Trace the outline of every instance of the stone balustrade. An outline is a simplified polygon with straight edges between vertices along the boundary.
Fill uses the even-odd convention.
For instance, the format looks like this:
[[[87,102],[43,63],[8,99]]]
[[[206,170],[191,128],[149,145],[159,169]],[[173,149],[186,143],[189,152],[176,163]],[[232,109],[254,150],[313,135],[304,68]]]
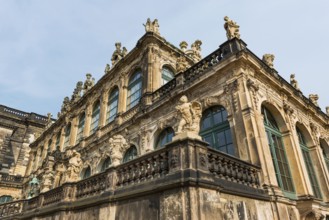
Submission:
[[[170,90],[171,92],[176,86],[176,78],[173,79],[167,83],[162,86],[158,89],[152,93],[152,100],[153,102],[161,98],[166,96],[166,95],[170,94]]]
[[[21,176],[17,176],[5,174],[1,174],[0,177],[0,183],[13,184],[21,184],[23,182],[24,178]]]
[[[230,187],[229,191],[236,190],[245,194],[257,194],[260,196],[265,196],[265,191],[261,189],[259,179],[260,168],[234,157],[210,148],[207,143],[199,140],[184,139],[171,142],[164,147],[149,153],[143,155],[128,162],[109,168],[105,171],[80,181],[71,183],[65,183],[61,186],[39,194],[39,196],[26,200],[21,200],[3,204],[0,205],[1,216],[5,217],[15,215],[20,213],[24,210],[23,214],[27,215],[45,210],[54,210],[69,206],[76,207],[87,202],[91,204],[96,203],[100,200],[111,201],[112,197],[116,199],[125,196],[128,191],[131,194],[156,190],[160,191],[169,187],[173,184],[179,185],[194,184],[210,185],[208,187],[220,187],[223,191],[226,187]],[[41,208],[47,206],[47,209]]]

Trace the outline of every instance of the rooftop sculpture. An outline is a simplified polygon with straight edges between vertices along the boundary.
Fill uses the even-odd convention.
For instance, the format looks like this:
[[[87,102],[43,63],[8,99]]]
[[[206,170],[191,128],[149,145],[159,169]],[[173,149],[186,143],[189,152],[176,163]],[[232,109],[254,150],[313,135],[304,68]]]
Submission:
[[[150,19],[151,18],[148,18],[146,24],[143,24],[145,28],[145,31],[148,32],[152,32],[157,34],[160,35],[159,28],[158,20],[156,18],[152,23]]]
[[[225,22],[224,27],[226,31],[227,39],[229,40],[235,38],[236,38],[240,39],[239,26],[238,24],[237,26],[237,23],[230,19],[229,18],[228,16],[225,16],[224,19]]]
[[[300,89],[298,83],[298,82],[295,78],[295,74],[291,74],[290,77],[290,82],[293,87],[297,90],[300,91]]]
[[[272,54],[264,54],[262,59],[269,67],[273,69],[274,67],[273,60],[274,62],[275,56]]]
[[[90,88],[94,86],[95,82],[95,78],[92,78],[92,75],[89,73],[86,74],[86,79],[83,85],[83,94],[85,94]]]
[[[120,60],[127,55],[127,50],[124,46],[121,50],[121,44],[122,43],[119,42],[115,43],[115,45],[116,49],[112,55],[112,56],[111,60],[113,66],[114,65]]]

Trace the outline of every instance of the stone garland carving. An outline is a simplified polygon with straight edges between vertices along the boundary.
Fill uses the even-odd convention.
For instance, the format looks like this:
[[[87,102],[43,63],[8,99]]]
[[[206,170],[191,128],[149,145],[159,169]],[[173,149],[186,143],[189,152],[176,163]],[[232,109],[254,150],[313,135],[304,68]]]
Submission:
[[[264,54],[262,59],[269,67],[273,69],[274,68],[274,64],[273,64],[275,57],[273,54]]]
[[[297,91],[301,91],[299,87],[298,82],[295,78],[295,74],[291,74],[290,77],[290,83]]]
[[[229,18],[228,16],[225,16],[224,19],[225,22],[224,27],[226,31],[226,35],[228,40],[235,38],[236,38],[240,39],[239,26],[238,24],[237,26],[237,23],[230,19]]]
[[[92,78],[92,75],[89,73],[86,74],[86,79],[83,85],[83,94],[84,94],[94,86],[95,82],[95,78]]]
[[[176,108],[181,117],[179,121],[176,135],[177,134],[185,132],[190,132],[194,133],[198,135],[199,133],[199,129],[200,129],[199,125],[202,113],[202,110],[201,103],[195,101],[193,102],[188,102],[188,100],[186,96],[185,95],[180,98],[179,103],[180,103]]]
[[[121,50],[121,44],[122,43],[118,42],[116,43],[115,44],[116,50],[113,52],[111,60],[112,64],[112,66],[113,66],[124,57],[127,55],[127,50],[124,46]]]
[[[82,164],[81,155],[75,150],[68,150],[67,153],[67,157],[69,157],[70,158],[68,164],[67,169],[65,172],[65,181],[68,182],[74,182],[78,180],[79,180],[80,169],[81,169]]]
[[[124,137],[120,135],[116,135],[109,139],[110,151],[111,159],[113,166],[116,166],[120,164],[122,160],[123,156],[123,155],[125,152],[129,147],[129,145]]]
[[[152,32],[156,34],[160,35],[159,28],[159,24],[157,19],[155,19],[152,23],[151,20],[152,19],[148,18],[146,24],[143,24],[144,28],[145,26],[145,31],[148,32]]]
[[[310,101],[315,105],[318,107],[319,107],[318,102],[319,96],[316,94],[310,94],[309,97]]]

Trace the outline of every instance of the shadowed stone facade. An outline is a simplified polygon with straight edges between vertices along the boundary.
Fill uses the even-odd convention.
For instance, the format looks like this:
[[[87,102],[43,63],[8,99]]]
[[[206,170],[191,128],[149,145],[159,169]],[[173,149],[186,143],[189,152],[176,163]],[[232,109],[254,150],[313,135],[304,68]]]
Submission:
[[[290,83],[283,79],[274,68],[274,54],[265,54],[262,60],[251,52],[244,41],[240,39],[239,25],[225,16],[225,28],[228,40],[207,57],[201,58],[201,40],[196,40],[188,50],[186,41],[180,44],[180,49],[167,42],[160,34],[158,21],[148,19],[145,25],[146,33],[138,41],[136,47],[129,52],[118,43],[112,57],[112,66],[106,65],[104,76],[96,84],[89,73],[85,83],[79,82],[71,98],[65,98],[57,121],[41,134],[31,145],[30,158],[23,187],[24,199],[0,205],[0,215],[5,219],[211,219],[244,219],[249,220],[278,219],[326,219],[329,214],[329,130],[329,118],[317,105],[318,96],[305,97],[300,90],[294,74]]]

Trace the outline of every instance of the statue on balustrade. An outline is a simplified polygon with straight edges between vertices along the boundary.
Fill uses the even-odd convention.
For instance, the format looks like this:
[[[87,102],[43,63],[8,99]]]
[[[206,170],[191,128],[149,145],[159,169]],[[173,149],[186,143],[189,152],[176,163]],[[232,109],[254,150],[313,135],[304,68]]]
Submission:
[[[296,90],[300,91],[300,89],[298,85],[298,82],[295,78],[295,74],[291,74],[290,77],[290,83]]]
[[[121,44],[122,43],[119,42],[115,43],[116,50],[113,52],[111,60],[112,64],[113,67],[119,60],[120,60],[127,55],[127,50],[124,46],[122,50],[121,49]]]
[[[61,110],[58,114],[58,118],[70,110],[70,101],[69,97],[65,97],[62,104],[61,109]]]
[[[95,80],[90,73],[87,73],[86,75],[86,79],[83,86],[83,93],[85,94],[88,90],[94,86],[95,82]]]
[[[318,102],[319,96],[316,94],[310,94],[309,97],[310,100],[314,105],[319,106]]]
[[[83,88],[83,83],[82,81],[78,81],[76,85],[76,88],[75,88],[71,98],[71,101],[74,102],[80,99],[81,95],[81,92]]]
[[[227,39],[229,40],[235,38],[236,38],[240,39],[239,26],[238,24],[237,26],[237,23],[230,19],[229,18],[228,16],[225,16],[224,19],[225,22],[224,27],[226,31]]]
[[[193,102],[188,102],[188,100],[186,96],[185,95],[180,98],[179,103],[180,103],[176,108],[180,116],[180,118],[177,130],[177,134],[185,132],[191,132],[198,135],[200,127],[200,121],[202,114],[202,110],[201,103],[195,101]]]
[[[68,164],[67,169],[65,173],[65,181],[68,182],[74,182],[78,180],[79,180],[80,169],[81,169],[82,164],[81,155],[75,150],[71,151],[70,149],[67,153],[67,156],[70,158]]]
[[[125,152],[129,147],[129,145],[124,137],[120,135],[116,135],[109,139],[110,151],[111,159],[113,166],[116,166],[120,164],[122,160],[123,156],[123,155]]]
[[[273,69],[274,68],[274,64],[273,64],[275,57],[273,54],[264,54],[262,59],[269,67]]]
[[[33,176],[30,182],[29,183],[28,197],[27,197],[28,199],[38,196],[40,191],[40,187],[39,180],[38,181],[37,177]]]

